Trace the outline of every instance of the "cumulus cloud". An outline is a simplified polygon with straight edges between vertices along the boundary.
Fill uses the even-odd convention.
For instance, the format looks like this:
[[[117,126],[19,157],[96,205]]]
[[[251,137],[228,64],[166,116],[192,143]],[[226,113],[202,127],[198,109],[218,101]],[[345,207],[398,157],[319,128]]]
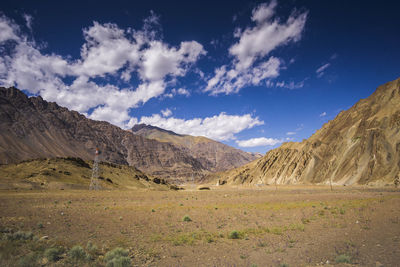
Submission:
[[[246,140],[236,140],[236,144],[237,143],[239,147],[251,147],[268,146],[272,146],[282,142],[282,140],[271,138],[259,137],[261,138],[254,138]]]
[[[176,79],[185,75],[191,67],[201,56],[207,54],[202,45],[194,41],[185,41],[174,47],[157,38],[157,31],[151,27],[158,24],[158,17],[153,14],[145,20],[143,28],[138,30],[132,28],[122,29],[113,23],[103,23],[93,22],[93,26],[83,29],[83,36],[85,41],[80,50],[80,58],[72,59],[67,56],[43,53],[40,45],[27,37],[16,23],[4,16],[0,16],[0,85],[5,86],[14,86],[24,89],[33,94],[39,94],[48,101],[54,101],[61,105],[86,114],[92,119],[105,120],[116,125],[126,128],[135,123],[135,119],[129,116],[129,110],[138,106],[153,98],[163,95],[170,84],[176,83]],[[173,94],[189,95],[188,91],[184,89],[174,89]],[[33,18],[28,15],[24,15],[28,28],[31,28]],[[138,86],[133,86],[131,82],[132,77],[136,78]],[[118,83],[110,84],[110,78],[117,79]],[[6,51],[6,46],[13,50],[5,55]],[[126,84],[122,89],[115,84]]]
[[[2,16],[0,16],[0,44],[4,43],[4,42],[9,40],[20,41],[20,37],[18,36],[19,28],[19,27],[6,17]]]
[[[165,94],[164,96],[167,97],[171,98],[177,95],[182,95],[188,97],[190,96],[190,92],[186,89],[182,88],[176,89],[175,88],[170,91],[170,92]]]
[[[285,45],[291,42],[295,42],[299,41],[307,19],[307,12],[301,13],[293,12],[286,21],[282,23],[278,18],[274,19],[277,2],[274,0],[267,4],[261,4],[253,10],[251,19],[256,25],[243,30],[239,28],[235,30],[234,35],[239,40],[229,48],[229,53],[233,60],[230,65],[224,65],[216,69],[213,77],[209,79],[206,87],[204,91],[214,95],[222,93],[226,94],[237,93],[241,88],[251,85],[260,85],[261,81],[277,77],[281,68],[282,62],[279,58],[273,56],[266,58],[275,48]]]
[[[161,110],[161,113],[164,117],[168,117],[172,115],[172,111],[170,109],[166,108],[165,110]]]
[[[322,113],[318,116],[323,117],[324,117],[328,114],[325,112]]]
[[[157,114],[147,117],[145,116],[140,118],[140,123],[148,124],[172,131],[181,134],[186,134],[196,136],[204,136],[212,139],[221,141],[235,139],[235,134],[247,129],[253,128],[253,127],[265,124],[260,119],[249,114],[239,115],[230,115],[223,112],[218,115],[204,118],[195,118],[187,120],[171,117],[166,118]]]

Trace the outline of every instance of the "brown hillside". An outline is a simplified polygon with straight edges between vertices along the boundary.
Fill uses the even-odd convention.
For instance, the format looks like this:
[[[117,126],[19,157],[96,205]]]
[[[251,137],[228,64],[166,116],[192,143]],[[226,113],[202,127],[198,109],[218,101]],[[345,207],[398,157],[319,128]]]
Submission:
[[[122,129],[107,122],[90,120],[77,112],[69,110],[54,103],[43,100],[40,96],[28,98],[24,93],[15,88],[0,88],[0,164],[16,163],[26,159],[64,157],[77,157],[87,160],[93,159],[95,148],[99,147],[102,152],[101,157],[102,161],[133,166],[150,175],[165,178],[174,183],[181,183],[192,178],[193,174],[198,178],[212,170],[215,165],[213,160],[208,160],[207,155],[202,157],[183,147],[172,142],[158,141],[154,139],[144,137]],[[221,160],[222,164],[218,165],[220,171],[241,165],[250,161],[253,157],[243,157],[243,152],[215,142],[214,151],[217,151],[217,155],[223,154],[226,160]]]
[[[339,113],[335,119],[327,123],[308,139],[300,143],[294,142],[285,143],[281,147],[271,150],[262,158],[245,166],[220,174],[219,179],[234,184],[276,184],[319,183],[326,184],[331,181],[335,184],[371,184],[392,183],[400,171],[400,79],[381,85],[370,97],[361,100],[348,110]]]
[[[166,142],[171,143],[180,148],[186,151],[191,155],[210,171],[222,171],[241,166],[258,158],[258,155],[240,150],[202,136],[198,136],[182,135],[156,127],[150,125],[140,124],[135,126],[131,129],[133,133],[144,137],[162,142]]]

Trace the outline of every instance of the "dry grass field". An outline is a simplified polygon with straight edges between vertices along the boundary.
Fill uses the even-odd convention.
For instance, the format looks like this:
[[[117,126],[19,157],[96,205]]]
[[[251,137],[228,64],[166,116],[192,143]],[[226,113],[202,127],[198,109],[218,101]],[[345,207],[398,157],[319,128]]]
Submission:
[[[194,190],[173,191],[119,190],[93,192],[84,190],[22,191],[0,191],[0,266],[33,266],[37,265],[62,266],[123,266],[131,260],[132,266],[317,266],[321,265],[350,266],[400,266],[400,192],[392,188],[381,189],[340,187],[332,191],[327,187],[284,187],[241,188],[217,187],[202,191]],[[122,250],[108,252],[119,246]]]

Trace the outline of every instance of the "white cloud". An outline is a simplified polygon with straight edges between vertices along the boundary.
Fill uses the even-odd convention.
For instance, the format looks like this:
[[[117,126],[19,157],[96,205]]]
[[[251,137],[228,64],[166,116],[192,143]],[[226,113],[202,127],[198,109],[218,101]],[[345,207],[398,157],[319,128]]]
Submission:
[[[165,110],[161,110],[161,115],[162,113],[163,117],[168,117],[172,115],[172,111],[170,109],[166,108]]]
[[[324,71],[332,64],[329,63],[327,63],[323,65],[316,70],[317,76],[319,78],[323,76],[324,75]]]
[[[9,40],[20,41],[20,38],[17,36],[18,34],[19,29],[11,20],[4,16],[0,16],[0,44],[4,42]]]
[[[269,4],[265,3],[260,4],[257,8],[253,9],[252,14],[252,21],[257,21],[255,22],[261,23],[269,19],[274,15],[275,9],[277,5],[277,1],[276,0],[272,0]]]
[[[327,115],[327,113],[325,112],[322,113],[318,116],[323,117]]]
[[[253,117],[249,114],[241,115],[229,115],[223,112],[218,115],[204,118],[195,118],[187,120],[171,117],[166,118],[159,115],[160,114],[155,114],[150,117],[143,117],[140,119],[140,123],[148,124],[172,131],[181,134],[186,134],[196,136],[204,136],[216,140],[228,140],[235,139],[235,134],[247,129],[253,128],[253,127],[265,124],[257,117]]]
[[[280,46],[299,41],[307,18],[307,13],[296,14],[295,12],[290,15],[286,22],[281,23],[279,19],[273,19],[277,2],[274,0],[267,4],[262,4],[255,8],[252,13],[252,20],[256,25],[253,27],[249,27],[244,30],[237,28],[234,33],[234,37],[239,38],[238,42],[232,45],[229,50],[230,55],[233,56],[233,61],[229,66],[225,65],[215,70],[214,77],[208,80],[208,84],[204,91],[214,95],[222,93],[229,94],[238,92],[241,88],[251,85],[259,85],[262,80],[278,77],[282,62],[279,58],[271,57],[267,60],[265,58],[271,51]]]
[[[177,95],[182,95],[188,97],[190,96],[190,92],[186,89],[182,88],[176,89],[175,88],[173,89],[168,93],[163,96],[171,98]]]
[[[32,29],[33,17],[31,15],[27,14],[23,14],[23,16],[25,20],[27,28],[31,31],[32,31]]]
[[[290,135],[288,136],[292,135],[296,135],[298,133],[294,132],[287,132],[286,135]]]
[[[282,82],[276,82],[275,85],[277,87],[286,88],[292,90],[304,87],[304,80],[296,83],[292,81],[290,82],[280,81]]]
[[[246,140],[237,140],[236,143],[241,147],[249,147],[268,146],[272,146],[282,142],[282,140],[270,138],[261,137],[259,138],[254,138]]]
[[[201,56],[206,54],[202,45],[194,41],[182,42],[176,47],[172,47],[156,38],[158,32],[151,27],[158,24],[158,17],[153,13],[145,22],[142,30],[135,30],[131,28],[123,29],[112,23],[102,24],[94,21],[91,27],[83,29],[83,36],[85,41],[81,48],[80,58],[74,60],[69,57],[55,54],[46,54],[41,51],[40,46],[33,41],[29,41],[18,25],[4,16],[0,16],[0,47],[5,46],[7,41],[14,41],[15,45],[10,53],[6,54],[4,48],[0,60],[0,86],[15,86],[35,94],[39,94],[48,101],[55,101],[59,104],[86,114],[92,119],[105,120],[116,125],[126,128],[134,123],[134,118],[129,117],[129,110],[136,107],[152,98],[161,96],[171,84],[176,82],[177,77],[184,76],[190,68]],[[132,87],[129,82],[133,74],[139,79],[137,87]],[[121,88],[109,83],[109,78],[117,79],[117,84],[126,84],[125,88]],[[190,95],[189,91],[182,89],[173,90],[173,94]],[[31,27],[32,17],[24,14],[28,29]]]

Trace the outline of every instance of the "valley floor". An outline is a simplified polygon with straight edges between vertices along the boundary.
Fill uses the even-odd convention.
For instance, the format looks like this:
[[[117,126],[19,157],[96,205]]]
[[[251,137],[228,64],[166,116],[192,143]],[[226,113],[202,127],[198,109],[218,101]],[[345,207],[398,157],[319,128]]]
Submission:
[[[128,250],[132,265],[137,266],[310,266],[325,265],[348,266],[398,266],[400,259],[400,192],[392,188],[379,189],[339,187],[330,192],[329,187],[277,187],[268,187],[243,189],[219,187],[208,191],[185,190],[181,191],[83,191],[0,191],[0,266],[29,263],[33,264],[105,266],[104,254],[114,248],[121,247]],[[67,250],[78,244],[92,256],[83,258],[73,257]],[[61,248],[59,256],[52,261],[45,252],[50,247]],[[23,233],[32,232],[35,237],[18,237],[15,232]],[[94,245],[87,248],[88,240]]]

